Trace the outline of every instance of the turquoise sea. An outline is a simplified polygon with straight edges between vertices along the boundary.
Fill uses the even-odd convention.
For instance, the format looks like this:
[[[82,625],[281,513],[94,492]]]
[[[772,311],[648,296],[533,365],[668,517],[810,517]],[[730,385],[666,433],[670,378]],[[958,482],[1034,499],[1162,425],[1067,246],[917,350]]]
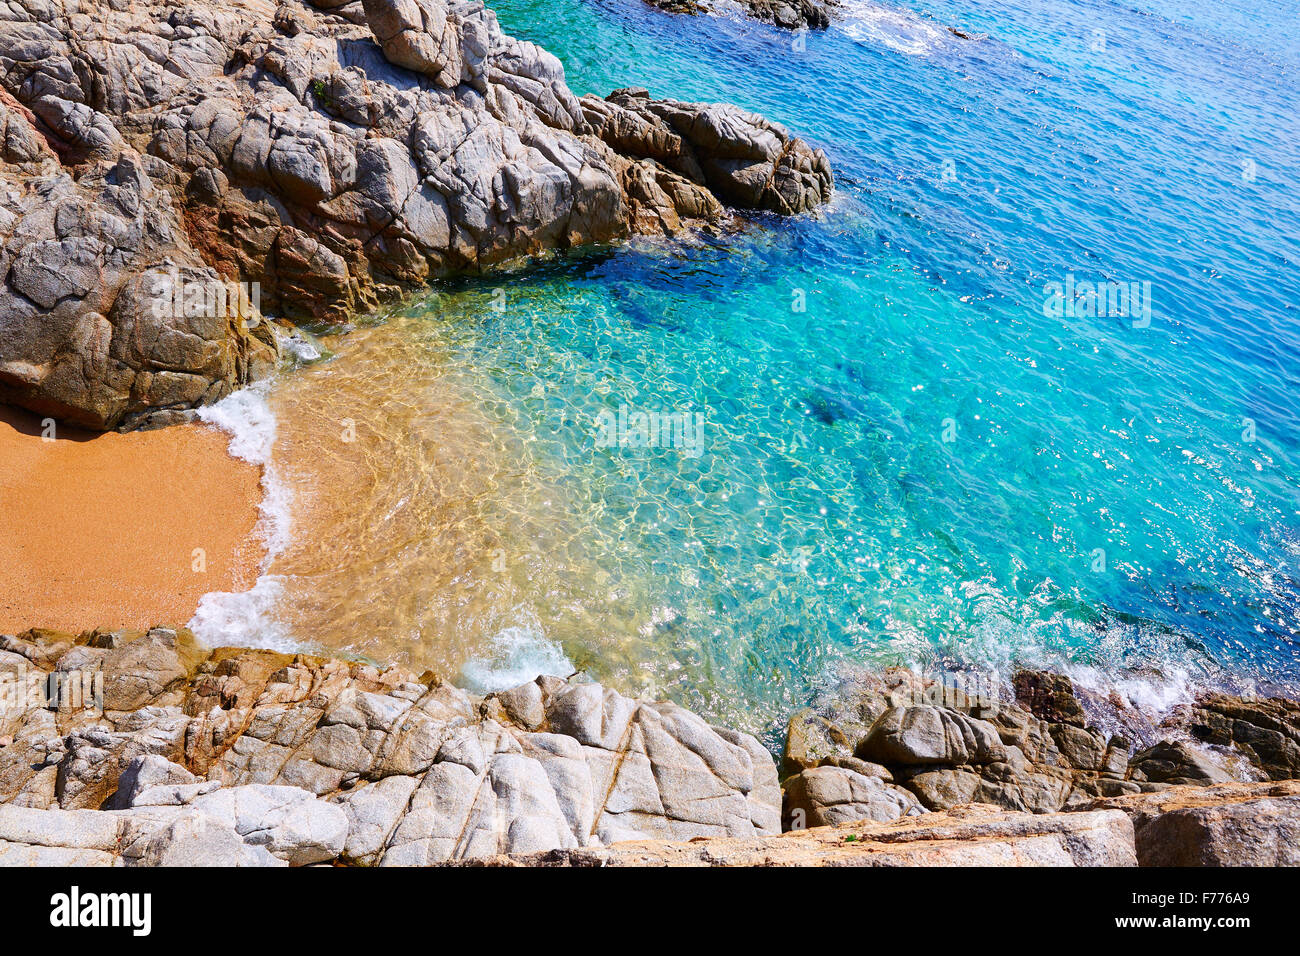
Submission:
[[[371,447],[365,487],[399,488],[360,508],[373,529],[436,497],[435,515],[365,553],[332,556],[335,596],[316,616],[350,619],[357,651],[421,642],[457,648],[468,683],[486,686],[571,662],[599,679],[672,698],[717,720],[767,733],[849,668],[896,661],[938,667],[1049,663],[1095,680],[1291,684],[1300,678],[1300,61],[1295,4],[1278,0],[964,0],[888,6],[849,1],[842,23],[804,38],[739,18],[670,16],[635,0],[490,0],[505,29],[558,55],[577,94],[644,85],[656,97],[733,102],[771,118],[828,152],[838,183],[831,208],[792,220],[758,216],[735,234],[583,251],[481,278],[457,280],[327,343],[335,357],[299,372],[287,402],[306,408],[345,394],[378,434],[401,407],[401,432]],[[702,415],[698,447],[627,447],[600,441],[599,422],[623,411]],[[1130,316],[1052,296],[1053,290],[1116,282],[1144,297]],[[295,582],[325,575],[274,567],[292,605]],[[467,474],[490,446],[490,472],[448,487],[448,476]],[[399,597],[374,598],[375,580],[399,581]],[[392,645],[367,639],[401,620]],[[448,545],[449,530],[465,527],[470,545]],[[344,581],[371,580],[349,597]],[[441,544],[425,549],[431,521]]]

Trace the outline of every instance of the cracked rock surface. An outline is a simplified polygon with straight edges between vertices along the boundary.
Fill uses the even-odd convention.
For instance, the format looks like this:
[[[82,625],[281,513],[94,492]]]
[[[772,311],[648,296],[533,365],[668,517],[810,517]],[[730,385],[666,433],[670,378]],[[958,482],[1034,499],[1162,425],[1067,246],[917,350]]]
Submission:
[[[806,730],[786,749],[786,768],[810,762],[785,779],[785,820],[775,762],[754,737],[714,726],[675,705],[630,699],[597,684],[546,677],[479,698],[425,673],[246,648],[204,649],[183,629],[142,632],[99,630],[78,635],[36,630],[0,639],[0,865],[188,866],[431,865],[557,866],[1296,865],[1300,820],[1300,780],[1220,782],[1197,769],[1198,750],[1172,743],[1101,771],[1085,746],[1052,743],[1065,715],[1086,724],[1090,712],[1069,705],[1074,690],[1061,683],[1047,701],[1029,694],[1044,726],[1027,725],[1020,705],[1003,705],[1014,716],[999,720],[989,701],[930,687],[909,672],[890,671],[828,718],[801,713],[791,723]],[[1284,700],[1250,701],[1218,695],[1198,701],[1192,725],[1209,734],[1210,713],[1243,723],[1232,730],[1260,756],[1267,723],[1289,739],[1294,708]],[[916,781],[935,773],[969,775],[972,787]],[[841,751],[856,723],[867,723],[857,757]],[[1013,751],[1029,740],[1034,761],[1018,769]]]
[[[553,249],[641,234],[673,234],[695,223],[723,223],[731,207],[792,215],[828,201],[833,183],[827,158],[774,124],[732,106],[652,100],[645,91],[624,90],[606,100],[571,93],[558,59],[535,45],[507,36],[480,0],[284,0],[108,2],[104,0],[6,0],[0,14],[0,399],[99,429],[166,423],[266,373],[276,359],[275,338],[258,311],[292,320],[336,321],[417,288],[431,278]],[[166,291],[224,282],[259,283],[257,304],[239,313]]]
[[[790,718],[783,760],[784,816],[787,824],[822,825],[858,818],[882,821],[974,803],[993,805],[1010,810],[1049,813],[1079,808],[1099,799],[1160,792],[1179,787],[1293,779],[1300,764],[1300,704],[1280,698],[1249,699],[1207,692],[1154,725],[1134,708],[1078,691],[1067,676],[1039,671],[1018,671],[1011,682],[1015,700],[963,693],[961,689],[927,680],[904,668],[892,668],[847,684],[819,711],[805,709]]]
[[[433,677],[350,662],[235,648],[206,652],[188,632],[158,629],[145,633],[100,631],[78,636],[45,631],[0,639],[0,862],[93,862],[113,865],[200,862],[205,853],[237,865],[300,865],[331,860],[364,865],[417,865],[604,844],[629,839],[743,838],[780,832],[780,792],[773,760],[754,737],[715,727],[676,705],[632,700],[599,685],[545,677],[505,692],[478,698]],[[98,690],[104,709],[73,704],[69,686]],[[46,694],[52,675],[66,690],[57,700]]]

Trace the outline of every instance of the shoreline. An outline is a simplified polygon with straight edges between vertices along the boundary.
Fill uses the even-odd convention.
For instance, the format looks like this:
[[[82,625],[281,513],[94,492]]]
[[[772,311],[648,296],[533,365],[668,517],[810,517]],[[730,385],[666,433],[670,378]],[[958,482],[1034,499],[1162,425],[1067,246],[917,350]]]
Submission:
[[[262,496],[262,467],[231,456],[228,435],[214,426],[189,424],[127,434],[87,432],[59,424],[53,441],[42,437],[42,418],[13,407],[0,405],[0,586],[0,632],[11,633],[35,626],[72,631],[88,630],[109,619],[124,627],[183,626],[192,619],[202,597],[211,592],[240,592],[254,586],[266,547],[257,524]]]
[[[42,440],[40,416],[0,403],[0,500],[7,505],[0,517],[0,634],[16,635],[35,628],[81,634],[106,626],[125,629],[191,628],[213,647],[229,645],[366,662],[384,668],[413,666],[392,653],[380,656],[333,644],[278,639],[257,606],[279,596],[261,588],[271,560],[288,546],[289,517],[274,510],[284,502],[269,461],[277,425],[257,386],[202,410],[198,421],[153,430],[124,433],[83,431],[60,423],[55,442]],[[1206,692],[1300,699],[1295,687],[1274,681],[1237,678],[1197,679],[1185,673],[1115,672],[1042,661],[1013,663],[1010,671],[973,661],[949,670],[933,670],[913,662],[852,664],[794,709],[819,711],[829,700],[877,683],[882,675],[901,669],[942,685],[965,680],[1006,693],[1014,669],[1040,669],[1068,677],[1097,727],[1149,743],[1160,737],[1162,722]],[[764,741],[785,735],[791,713],[765,728],[749,728]],[[192,571],[195,541],[205,541],[206,572]],[[153,511],[153,501],[170,502],[166,516]],[[256,643],[247,642],[241,631],[261,629]],[[779,758],[779,744],[768,748]]]

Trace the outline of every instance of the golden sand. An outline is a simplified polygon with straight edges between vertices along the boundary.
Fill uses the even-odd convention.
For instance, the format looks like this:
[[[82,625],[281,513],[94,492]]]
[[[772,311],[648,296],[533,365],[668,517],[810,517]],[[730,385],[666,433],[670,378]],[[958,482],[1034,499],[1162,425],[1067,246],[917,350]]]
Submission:
[[[264,550],[255,530],[261,496],[259,467],[229,456],[226,435],[205,425],[184,425],[147,432],[96,434],[59,426],[54,441],[43,438],[40,417],[0,405],[0,633],[13,633],[34,625],[76,631],[102,625],[118,627],[179,626],[191,619],[201,596],[210,591],[244,591],[255,582]]]

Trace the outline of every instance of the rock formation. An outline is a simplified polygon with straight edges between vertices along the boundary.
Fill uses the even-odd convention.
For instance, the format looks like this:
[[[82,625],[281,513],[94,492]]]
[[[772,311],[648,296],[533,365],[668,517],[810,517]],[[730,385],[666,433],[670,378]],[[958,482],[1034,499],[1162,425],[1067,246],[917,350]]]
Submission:
[[[737,3],[732,3],[727,0],[646,0],[653,6],[671,13],[694,14],[709,12],[724,12],[732,7],[738,7],[749,17],[788,29],[798,29],[802,28],[823,29],[830,25],[832,12],[841,5],[835,0],[741,0]]]
[[[791,214],[825,203],[833,185],[827,159],[776,125],[731,106],[654,101],[643,91],[623,91],[607,100],[573,96],[555,56],[502,33],[492,12],[476,0],[313,0],[148,3],[120,4],[99,0],[15,0],[0,10],[0,399],[101,430],[167,423],[265,373],[276,359],[275,337],[260,313],[291,319],[340,320],[451,272],[479,269],[546,249],[613,240],[635,233],[672,234],[693,223],[721,223],[727,206]],[[229,283],[246,283],[237,309],[221,291]]]
[[[907,671],[888,672],[830,718],[799,713],[785,756],[784,815],[775,762],[754,737],[715,727],[675,705],[630,699],[594,683],[547,677],[478,698],[425,673],[239,647],[206,651],[184,629],[145,632],[99,630],[80,635],[38,630],[0,639],[0,865],[526,865],[1295,865],[1300,825],[1300,782],[1214,782],[1227,775],[1191,744],[1167,742],[1141,752],[1122,771],[1117,746],[1084,745],[1021,706],[939,692]],[[1210,695],[1194,710],[1267,720],[1289,741],[1295,736],[1294,704]],[[1034,694],[1028,700],[1048,715],[1078,717],[1068,684],[1056,683],[1051,710]],[[918,694],[922,702],[900,707],[898,696]],[[1235,735],[1258,741],[1244,726]]]
[[[705,14],[726,15],[739,14],[789,30],[801,31],[826,29],[833,21],[853,16],[855,11],[846,8],[842,0],[644,0],[650,5],[670,13],[692,15]],[[987,39],[986,35],[969,33],[944,24],[941,28],[960,40]],[[914,14],[928,22],[930,18],[924,14]],[[885,13],[892,10],[883,8]]]
[[[362,865],[411,865],[648,838],[746,837],[779,833],[780,794],[773,760],[754,737],[714,727],[675,705],[632,700],[594,684],[546,678],[479,699],[433,677],[355,663],[235,648],[206,653],[187,632],[156,629],[147,633],[101,631],[79,636],[36,631],[0,642],[0,842],[0,860],[120,863],[200,862],[209,851],[232,863],[298,864],[337,859]],[[58,843],[65,828],[95,833],[86,844]]]
[[[845,825],[819,827],[749,840],[710,839],[681,843],[638,841],[604,847],[556,851],[486,860],[483,865],[574,866],[1136,866],[1132,824],[1124,813],[1114,810],[1049,815],[1001,811],[989,806],[970,806],[884,824],[868,821]]]
[[[840,823],[849,819],[892,820],[924,810],[943,811],[966,804],[987,804],[1012,810],[1050,813],[1093,804],[1097,799],[1246,780],[1294,778],[1300,740],[1300,706],[1282,699],[1248,700],[1221,694],[1203,694],[1194,706],[1175,711],[1162,725],[1142,725],[1136,714],[1110,714],[1150,740],[1138,741],[1094,727],[1068,676],[1023,670],[1012,679],[1016,701],[968,695],[957,688],[925,681],[905,669],[892,669],[838,693],[822,713],[807,709],[791,717],[783,758],[785,823],[787,827]]]
[[[1116,809],[1128,815],[1133,824],[1137,859],[1145,866],[1300,866],[1300,781],[1293,780],[1279,783],[1221,784],[1208,787],[1176,787],[1160,791],[1098,800],[1089,809]]]
[[[1281,783],[1223,784],[1206,787],[1176,787],[1162,792],[1107,798],[1075,812],[1032,814],[976,804],[885,823],[870,820],[818,827],[751,839],[705,839],[688,842],[636,841],[608,846],[500,857],[469,863],[494,866],[1256,866],[1294,866],[1300,864],[1296,841],[1300,834],[1300,780]]]
[[[34,102],[37,114],[0,92],[0,234],[0,277],[0,399],[19,403],[36,412],[94,428],[131,427],[151,411],[186,408],[214,401],[272,369],[278,351],[266,325],[248,323],[258,315],[174,308],[176,286],[187,281],[200,288],[224,286],[223,280],[192,247],[168,194],[150,177],[148,159],[125,146],[112,127],[65,103]],[[53,124],[83,124],[64,139],[37,131]]]

